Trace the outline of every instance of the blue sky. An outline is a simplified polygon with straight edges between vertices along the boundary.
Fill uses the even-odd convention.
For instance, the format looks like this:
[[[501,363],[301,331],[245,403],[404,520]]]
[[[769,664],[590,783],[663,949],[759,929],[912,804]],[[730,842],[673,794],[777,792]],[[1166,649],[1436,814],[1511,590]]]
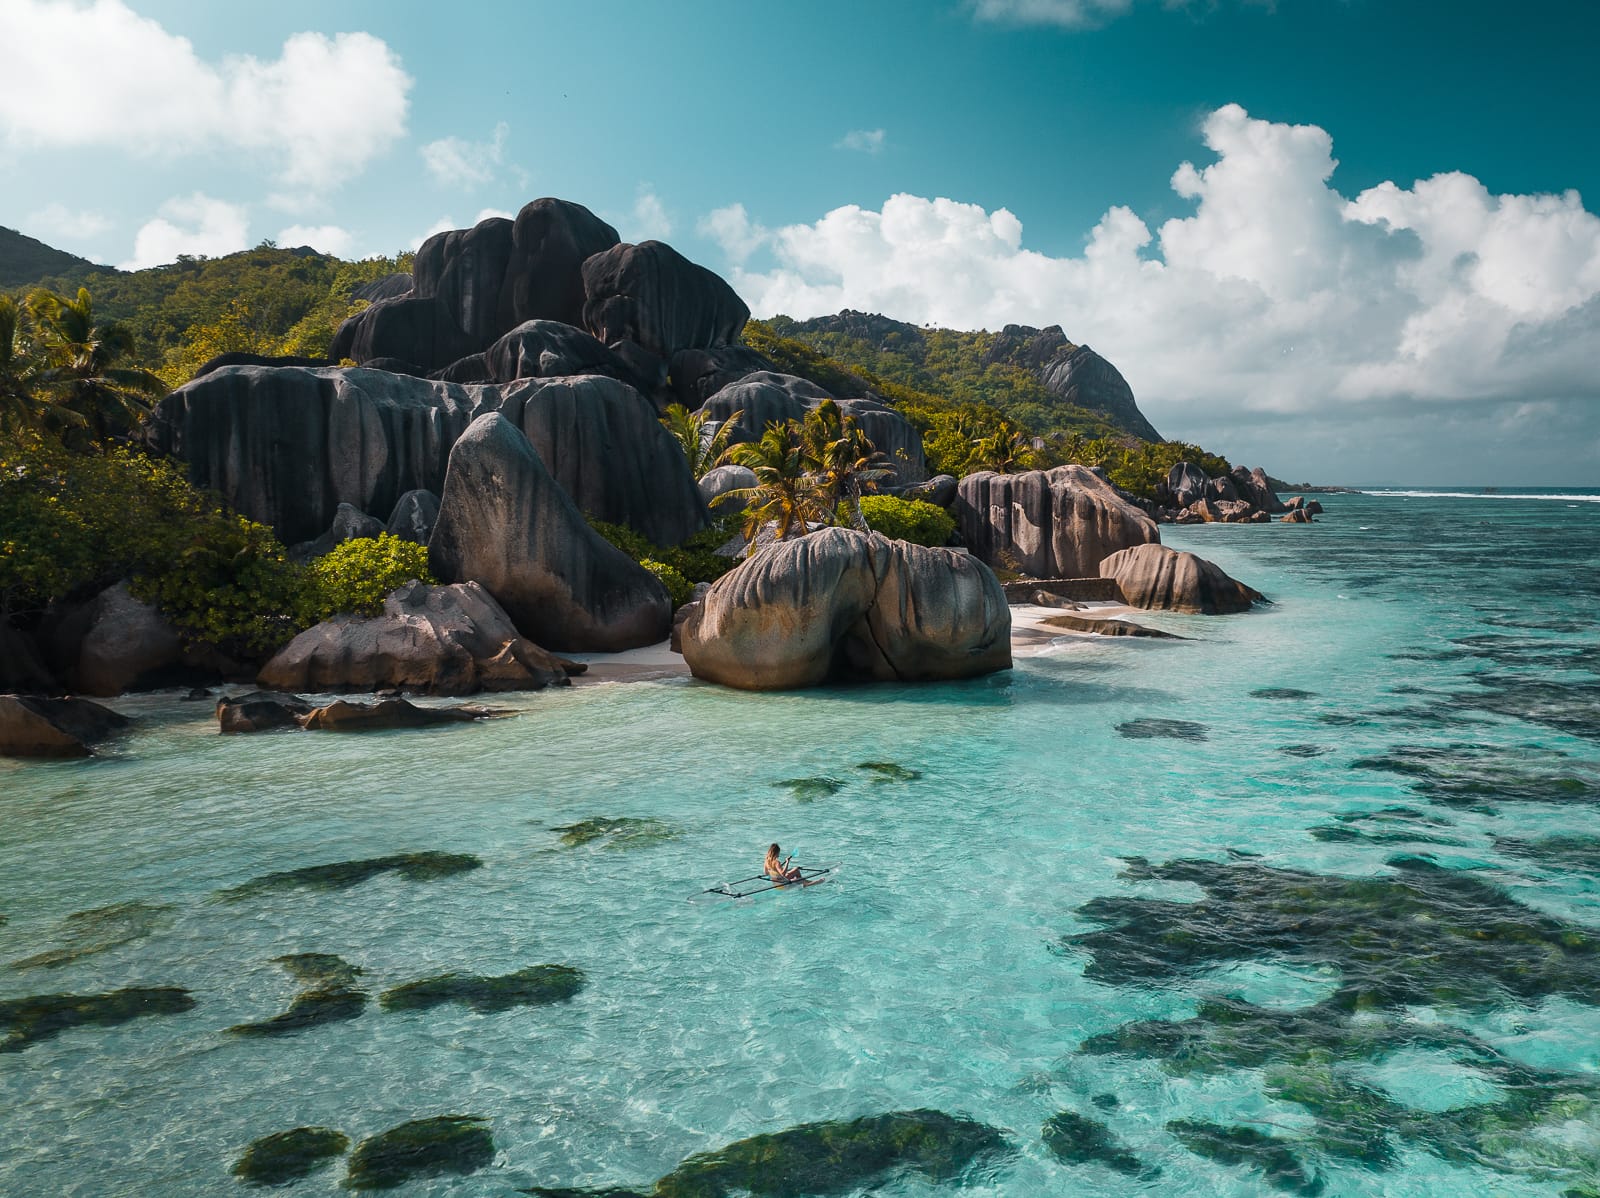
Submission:
[[[1600,484],[1600,387],[1591,363],[1600,340],[1600,175],[1588,78],[1600,43],[1600,4],[1390,0],[1015,0],[501,3],[0,0],[0,222],[102,262],[146,265],[183,252],[221,253],[271,237],[356,256],[413,246],[424,234],[549,194],[579,200],[636,239],[657,235],[729,277],[756,311],[809,315],[846,305],[960,327],[1055,323],[1114,358],[1161,430],[1295,477],[1384,481]]]

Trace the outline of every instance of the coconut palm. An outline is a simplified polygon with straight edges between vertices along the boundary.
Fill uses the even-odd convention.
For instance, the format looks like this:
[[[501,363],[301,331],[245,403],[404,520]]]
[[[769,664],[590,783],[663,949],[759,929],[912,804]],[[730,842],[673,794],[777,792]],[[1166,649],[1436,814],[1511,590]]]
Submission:
[[[1003,422],[990,434],[974,441],[974,469],[989,470],[1004,474],[1030,469],[1035,459],[1031,438],[1008,422]]]
[[[727,452],[731,438],[744,412],[739,411],[720,423],[713,431],[708,428],[710,414],[704,410],[691,412],[683,404],[670,404],[660,420],[684,452],[692,476],[698,480],[715,467]]]
[[[0,296],[0,430],[15,430],[27,427],[81,427],[85,422],[81,417],[62,406],[55,395],[46,389],[45,365],[30,326],[28,310],[9,297]]]
[[[758,441],[734,445],[726,453],[727,460],[751,470],[756,478],[756,485],[727,492],[727,496],[743,498],[746,503],[743,531],[746,541],[752,541],[768,521],[776,523],[776,537],[781,540],[793,535],[804,535],[810,522],[829,522],[830,513],[825,496],[807,467],[804,445],[796,422],[770,424]]]
[[[27,306],[33,318],[44,363],[38,382],[39,390],[49,393],[60,410],[73,418],[62,423],[84,424],[91,439],[99,442],[112,433],[130,430],[150,411],[149,401],[166,390],[161,380],[149,371],[126,362],[135,354],[132,332],[117,322],[96,320],[89,292],[82,287],[72,300],[41,289],[28,297]]]
[[[881,481],[893,475],[888,456],[877,449],[861,428],[854,416],[842,412],[835,401],[828,399],[807,415],[801,433],[806,462],[826,500],[828,511],[834,512],[842,501],[847,505],[852,526],[861,531],[870,531],[859,504],[863,492],[875,491]]]

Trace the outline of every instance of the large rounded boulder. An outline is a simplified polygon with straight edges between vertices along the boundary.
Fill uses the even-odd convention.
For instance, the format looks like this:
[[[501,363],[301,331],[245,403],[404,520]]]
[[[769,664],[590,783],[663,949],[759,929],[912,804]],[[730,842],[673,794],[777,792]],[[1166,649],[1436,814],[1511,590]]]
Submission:
[[[1099,576],[1115,579],[1128,605],[1140,608],[1202,614],[1227,614],[1245,611],[1262,598],[1260,593],[1233,579],[1213,563],[1192,553],[1179,551],[1159,544],[1144,544],[1113,554],[1099,564]]]
[[[994,573],[968,555],[915,545],[849,529],[829,528],[764,549],[714,583],[680,631],[685,660],[696,677],[742,689],[775,691],[851,680],[916,681],[974,677],[1010,667],[1010,612]]]
[[[413,294],[420,298],[436,298],[450,314],[475,350],[498,336],[500,299],[512,250],[513,221],[499,216],[484,219],[471,228],[445,231],[426,239],[416,252],[413,270]]]
[[[526,435],[555,480],[583,513],[605,522],[628,525],[659,546],[676,546],[710,523],[710,516],[680,446],[661,424],[652,405],[632,387],[613,378],[591,375],[549,380],[508,397],[500,411]]]
[[[585,328],[607,345],[628,340],[668,362],[680,350],[726,344],[736,341],[749,315],[749,309],[728,284],[712,271],[693,263],[664,243],[648,241],[638,244],[621,244],[589,258],[583,266]]]
[[[720,427],[733,420],[728,441],[734,444],[758,440],[768,425],[802,419],[810,408],[831,397],[827,391],[816,384],[797,376],[760,370],[724,387],[708,398],[702,408],[710,421]]]
[[[666,640],[671,626],[671,603],[660,581],[593,531],[518,426],[497,412],[477,418],[452,448],[438,518],[429,547],[431,571],[448,582],[479,582],[495,597],[524,636],[549,649],[564,651],[619,651]]]
[[[419,693],[460,696],[481,691],[532,690],[568,682],[561,660],[521,636],[501,606],[477,582],[433,587],[414,580],[390,593],[381,614],[374,617],[338,616],[302,632],[265,664],[258,677],[259,686],[287,692],[367,691],[394,688]]]
[[[984,471],[960,480],[956,512],[965,544],[988,564],[1042,578],[1096,577],[1100,561],[1123,549],[1159,541],[1159,530],[1149,516],[1122,497],[1106,479],[1085,466],[1067,465],[1048,470],[1005,475]]]
[[[582,324],[584,303],[583,262],[619,244],[618,232],[583,205],[547,197],[528,202],[518,213],[512,229],[510,253],[499,301],[499,328],[510,329],[531,320],[549,320],[577,326]]]
[[[529,320],[498,339],[483,355],[484,375],[490,381],[505,382],[528,378],[543,378],[587,374],[602,374],[624,379],[630,375],[629,367],[602,343],[579,328],[552,320]]]

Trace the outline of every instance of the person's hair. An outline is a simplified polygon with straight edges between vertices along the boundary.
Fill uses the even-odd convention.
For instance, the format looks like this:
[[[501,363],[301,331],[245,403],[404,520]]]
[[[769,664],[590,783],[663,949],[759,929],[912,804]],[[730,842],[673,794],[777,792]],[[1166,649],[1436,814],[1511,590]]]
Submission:
[[[776,855],[781,851],[778,843],[775,842],[769,846],[769,855]]]

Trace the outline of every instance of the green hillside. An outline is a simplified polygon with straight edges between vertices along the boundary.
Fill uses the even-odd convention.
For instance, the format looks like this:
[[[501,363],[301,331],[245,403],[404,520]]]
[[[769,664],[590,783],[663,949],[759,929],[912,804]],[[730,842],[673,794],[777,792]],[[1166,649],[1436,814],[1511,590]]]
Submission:
[[[100,267],[85,259],[57,249],[10,228],[0,227],[0,290],[10,290],[27,286],[45,278],[76,279],[90,272],[109,271],[108,267]]]

